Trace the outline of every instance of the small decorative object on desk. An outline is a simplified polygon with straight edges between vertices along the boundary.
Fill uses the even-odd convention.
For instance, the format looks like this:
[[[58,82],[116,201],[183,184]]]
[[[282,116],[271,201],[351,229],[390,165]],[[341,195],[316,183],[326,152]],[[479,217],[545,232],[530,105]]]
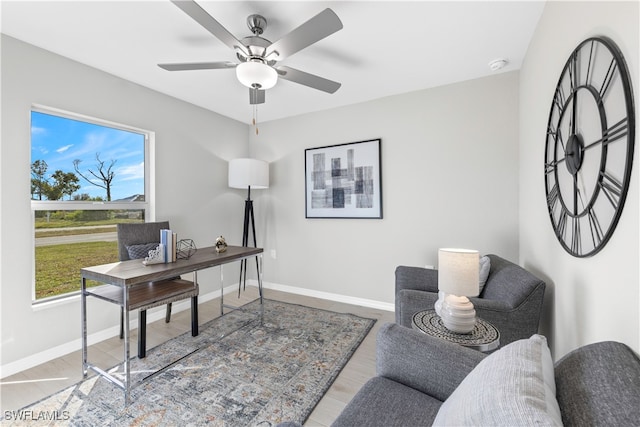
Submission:
[[[217,254],[218,253],[222,253],[226,251],[227,249],[227,244],[223,236],[219,236],[216,240],[215,246]]]
[[[148,252],[148,256],[144,258],[145,259],[141,262],[145,265],[165,263],[164,252],[164,244],[159,244],[156,248]]]
[[[192,255],[196,253],[197,249],[195,244],[192,239],[180,239],[177,243],[176,255],[177,259],[189,259]]]

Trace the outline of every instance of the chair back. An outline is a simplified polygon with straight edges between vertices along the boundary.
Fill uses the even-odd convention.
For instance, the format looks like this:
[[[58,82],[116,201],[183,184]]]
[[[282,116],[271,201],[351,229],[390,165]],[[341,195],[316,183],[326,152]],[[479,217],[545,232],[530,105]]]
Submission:
[[[510,308],[515,308],[531,297],[534,292],[539,291],[540,304],[542,304],[542,299],[546,283],[528,271],[518,265],[498,256],[493,254],[489,254],[491,265],[489,276],[480,297],[491,300],[506,302]]]
[[[127,246],[152,243],[160,243],[160,230],[165,229],[169,229],[169,221],[162,221],[160,222],[134,223],[128,224],[117,224],[118,254],[120,261],[125,261],[130,259]]]

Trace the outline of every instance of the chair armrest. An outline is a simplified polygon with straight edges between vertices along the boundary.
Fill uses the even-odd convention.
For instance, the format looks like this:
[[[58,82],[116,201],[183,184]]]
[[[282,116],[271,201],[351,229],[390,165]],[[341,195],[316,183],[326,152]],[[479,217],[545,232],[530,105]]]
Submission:
[[[403,266],[397,266],[395,273],[395,289],[396,295],[400,290],[409,289],[438,293],[438,275],[437,270],[419,267]]]
[[[429,395],[441,401],[445,400],[468,374],[486,355],[480,352],[448,342],[396,324],[388,323],[381,327],[377,335],[376,360],[377,374],[406,385]]]
[[[407,327],[411,327],[411,318],[415,312],[426,309],[431,309],[438,297],[438,287],[437,283],[438,277],[437,270],[429,269],[418,267],[402,266],[398,266],[395,271],[395,313],[396,323]]]
[[[603,341],[583,346],[570,352],[555,364],[556,397],[562,411],[562,420],[565,425],[604,425],[627,426],[638,425],[640,418],[640,359],[636,353],[626,345],[619,342]]]

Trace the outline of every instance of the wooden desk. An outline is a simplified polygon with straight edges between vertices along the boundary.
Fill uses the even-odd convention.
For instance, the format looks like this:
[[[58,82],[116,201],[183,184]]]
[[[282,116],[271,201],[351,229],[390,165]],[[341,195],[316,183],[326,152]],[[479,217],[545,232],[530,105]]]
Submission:
[[[125,405],[129,405],[130,397],[130,358],[129,335],[129,311],[141,305],[146,301],[155,297],[144,290],[149,282],[159,281],[217,266],[221,266],[221,314],[224,314],[224,307],[234,308],[224,304],[223,264],[259,256],[261,261],[263,249],[250,247],[228,246],[227,251],[219,254],[215,251],[215,247],[208,247],[199,249],[189,259],[179,260],[175,263],[143,265],[141,260],[133,260],[82,268],[81,273],[81,300],[82,350],[83,376],[86,377],[89,369],[103,376],[125,391]],[[86,299],[89,295],[124,307],[124,381],[119,380],[102,369],[90,363],[87,359],[87,318]],[[263,301],[262,282],[262,262],[260,262],[258,272],[258,282],[261,305]],[[87,288],[86,280],[94,280],[106,285]],[[197,274],[194,278],[194,283],[197,283]],[[197,317],[191,320],[197,322]]]

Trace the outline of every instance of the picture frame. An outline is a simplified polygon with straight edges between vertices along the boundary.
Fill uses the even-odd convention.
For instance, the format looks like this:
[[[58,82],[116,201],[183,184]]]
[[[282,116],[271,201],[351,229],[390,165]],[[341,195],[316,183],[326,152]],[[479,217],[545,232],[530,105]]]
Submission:
[[[363,141],[355,142],[305,149],[305,218],[311,218],[383,219],[382,200],[381,153],[381,138]]]

